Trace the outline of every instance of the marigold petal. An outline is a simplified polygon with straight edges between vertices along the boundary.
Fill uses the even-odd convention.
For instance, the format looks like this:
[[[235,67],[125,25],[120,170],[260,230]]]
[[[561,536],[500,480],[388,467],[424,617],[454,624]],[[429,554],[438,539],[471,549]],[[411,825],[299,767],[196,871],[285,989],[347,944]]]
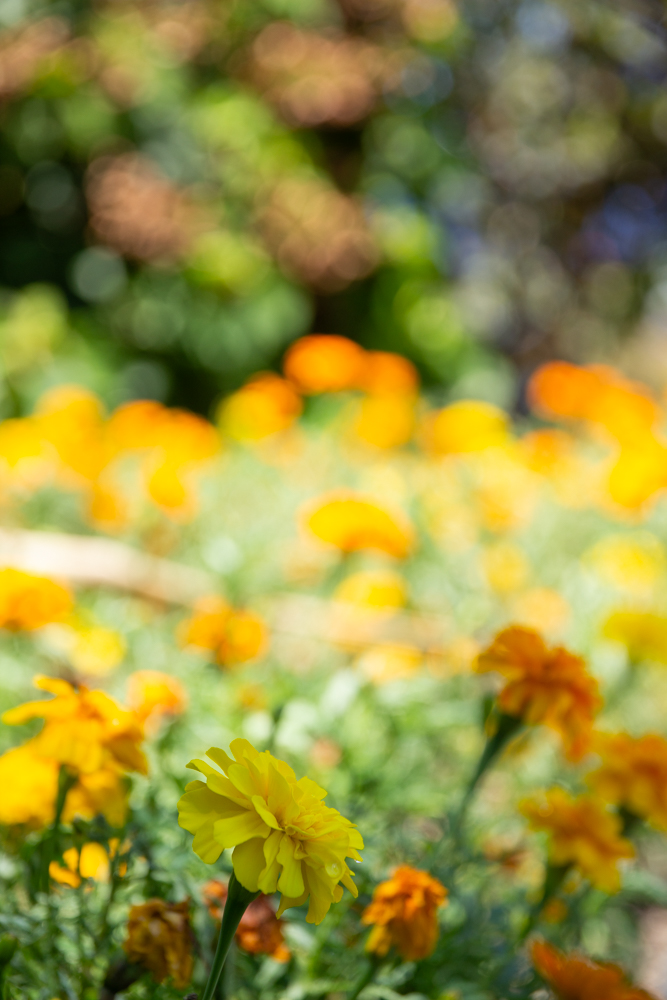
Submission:
[[[252,892],[259,891],[259,876],[264,866],[264,854],[263,850],[264,840],[260,838],[252,838],[234,848],[232,859],[235,875],[243,887]]]
[[[269,834],[270,829],[260,816],[254,811],[246,810],[235,815],[216,820],[214,824],[214,833],[217,840],[226,848],[233,847],[255,837],[265,838]]]

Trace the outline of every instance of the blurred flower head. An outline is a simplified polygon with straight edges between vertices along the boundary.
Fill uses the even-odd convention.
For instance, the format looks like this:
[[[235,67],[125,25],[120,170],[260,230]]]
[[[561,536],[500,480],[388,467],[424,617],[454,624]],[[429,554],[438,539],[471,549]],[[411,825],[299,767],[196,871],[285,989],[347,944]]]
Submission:
[[[430,415],[425,422],[425,440],[430,450],[437,454],[453,454],[473,452],[504,445],[509,441],[509,419],[503,411],[492,404],[477,400],[464,400],[454,403]]]
[[[226,398],[219,408],[218,417],[223,433],[236,440],[246,442],[257,441],[284,430],[291,426],[298,418],[303,408],[301,399],[291,382],[271,373],[261,373],[256,375],[239,390]]]
[[[667,832],[667,740],[657,734],[649,734],[636,738],[626,733],[613,734],[600,732],[595,735],[593,749],[601,757],[602,765],[587,776],[587,780],[595,793],[605,800],[647,821],[660,830]]]
[[[562,737],[566,754],[572,760],[579,760],[589,748],[594,718],[602,704],[596,680],[588,673],[584,660],[562,647],[547,648],[541,636],[535,630],[518,626],[511,626],[498,633],[489,647],[481,652],[474,667],[479,672],[499,672],[507,681],[498,696],[498,706],[503,713],[521,718],[528,725],[543,724],[557,731]]]
[[[348,338],[332,334],[325,335],[311,334],[294,341],[286,353],[283,364],[284,374],[300,391],[308,395],[326,392],[333,392],[359,388],[364,376],[366,364],[366,355],[363,348]]]
[[[397,558],[407,558],[414,546],[414,531],[405,517],[353,492],[338,492],[310,503],[305,513],[305,523],[310,533],[320,540],[339,549],[344,553],[375,549]]]
[[[146,727],[149,732],[157,729],[162,721],[170,717],[177,717],[186,710],[188,701],[186,691],[178,679],[163,672],[152,670],[140,670],[131,674],[128,681],[128,702],[130,707]]]
[[[193,760],[187,766],[206,775],[206,782],[191,781],[179,803],[179,824],[194,835],[193,849],[205,863],[214,863],[225,848],[233,848],[232,862],[237,879],[249,891],[261,891],[268,895],[280,890],[282,894],[278,917],[289,907],[299,906],[309,899],[307,922],[320,924],[333,902],[341,900],[344,885],[356,897],[358,893],[345,859],[361,860],[358,850],[364,847],[362,838],[352,823],[322,802],[327,793],[307,777],[297,780],[292,769],[267,751],[260,753],[245,740],[237,739],[230,744],[234,759],[218,748],[211,748],[206,755],[221,767],[223,775],[205,761]]]
[[[0,823],[10,826],[19,825],[40,828],[44,827],[54,819],[58,779],[58,762],[50,758],[41,757],[31,741],[23,745],[7,751],[0,756],[0,784],[3,790],[0,800]]]
[[[394,609],[404,606],[407,599],[407,587],[404,579],[400,574],[388,569],[359,571],[348,576],[338,585],[333,595],[335,600],[355,605],[363,608]]]
[[[615,611],[607,618],[602,629],[602,636],[625,646],[629,660],[634,663],[645,661],[667,664],[667,617],[650,612],[640,611]]]
[[[108,853],[100,843],[90,842],[83,845],[80,852],[75,846],[63,852],[64,866],[56,861],[50,862],[49,873],[52,879],[58,883],[77,888],[83,879],[92,879],[96,881],[108,881],[110,869]]]
[[[394,643],[387,643],[371,647],[360,656],[356,667],[372,682],[379,685],[399,680],[404,680],[412,678],[420,671],[424,660],[423,654],[418,648],[409,645]]]
[[[189,902],[170,903],[160,899],[152,899],[142,904],[131,906],[127,927],[127,935],[123,947],[130,961],[140,964],[151,972],[156,982],[161,983],[170,978],[176,988],[181,989],[188,985],[192,976],[193,959],[192,955],[193,937],[189,920]]]
[[[231,666],[257,658],[264,652],[268,644],[268,635],[266,627],[262,619],[250,611],[232,608],[223,598],[214,595],[200,599],[196,604],[192,617],[179,627],[179,638],[182,644],[211,652],[218,663],[222,666]]]
[[[414,396],[419,392],[419,376],[415,367],[407,358],[395,353],[384,351],[368,351],[365,356],[363,374],[360,381],[359,387],[369,394],[376,395],[399,395]]]
[[[0,570],[0,627],[13,631],[33,630],[54,622],[62,621],[72,609],[73,601],[71,593],[66,587],[47,578],[8,567]]]
[[[621,886],[618,862],[633,858],[635,853],[632,843],[621,836],[621,821],[617,814],[611,812],[600,799],[584,795],[575,798],[563,789],[556,786],[541,796],[523,800],[519,807],[533,830],[546,832],[549,836],[549,859],[554,866],[573,865],[597,888],[608,893],[616,893]]]
[[[282,928],[282,921],[277,918],[275,911],[268,897],[261,893],[246,909],[241,919],[235,935],[237,944],[242,950],[252,954],[267,954],[275,961],[283,963],[289,961],[290,952],[284,942]],[[203,886],[203,897],[211,915],[217,922],[221,921],[227,894],[227,885],[219,880],[211,880]]]
[[[405,961],[417,961],[428,957],[434,950],[438,935],[437,909],[446,901],[447,890],[440,882],[424,871],[405,865],[396,868],[389,879],[379,884],[374,891],[371,904],[363,911],[362,923],[374,926],[366,946],[367,950],[384,957],[393,945]]]
[[[353,425],[353,429],[357,438],[377,448],[388,449],[399,447],[407,444],[413,436],[416,424],[416,408],[415,401],[411,396],[400,393],[370,394],[359,402]]]
[[[546,942],[538,940],[533,942],[531,949],[531,956],[534,967],[539,974],[549,985],[559,1000],[632,1000],[657,1000],[644,990],[632,986],[619,966],[596,962],[578,953],[565,954]]]

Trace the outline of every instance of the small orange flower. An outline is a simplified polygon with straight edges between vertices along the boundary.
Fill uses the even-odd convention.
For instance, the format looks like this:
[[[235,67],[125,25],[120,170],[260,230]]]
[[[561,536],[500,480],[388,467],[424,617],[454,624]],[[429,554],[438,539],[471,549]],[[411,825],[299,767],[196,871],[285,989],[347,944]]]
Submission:
[[[407,520],[370,500],[352,492],[341,492],[319,499],[308,507],[305,520],[309,531],[322,541],[339,548],[344,554],[369,549],[376,549],[398,558],[406,558],[414,545],[414,534],[411,526]]]
[[[9,567],[0,570],[0,627],[15,631],[36,629],[51,623],[63,620],[71,610],[73,603],[71,592],[65,587],[47,578],[38,576]]]
[[[303,406],[301,399],[291,382],[271,373],[261,373],[256,375],[239,390],[224,400],[219,410],[219,420],[222,430],[233,439],[241,441],[257,441],[284,430],[292,425],[301,413]]]
[[[589,747],[594,717],[602,704],[596,680],[587,672],[584,660],[562,647],[548,649],[537,631],[519,626],[510,626],[497,634],[490,646],[479,655],[475,665],[476,672],[496,671],[506,678],[507,683],[498,696],[498,706],[503,713],[520,718],[528,725],[544,724],[557,731],[563,739],[566,755],[573,760],[580,759]]]
[[[412,396],[416,395],[419,389],[419,376],[415,367],[409,360],[402,356],[391,352],[381,351],[371,351],[366,354],[363,374],[360,385],[365,392],[375,395],[403,395]]]
[[[535,941],[531,948],[531,957],[536,970],[546,981],[560,1000],[656,1000],[652,995],[630,984],[621,968],[615,965],[595,962],[580,954],[564,954],[545,941]]]
[[[131,708],[149,729],[156,729],[165,717],[180,715],[185,711],[188,701],[184,687],[178,679],[163,672],[151,670],[144,670],[131,673],[128,684],[128,701]]]
[[[220,665],[229,666],[256,658],[263,653],[267,645],[267,631],[264,622],[252,612],[233,608],[222,598],[217,596],[212,596],[201,599],[196,605],[193,616],[182,625],[178,633],[182,644],[210,651]]]
[[[299,339],[288,350],[284,360],[283,368],[285,375],[302,392],[308,395],[359,388],[364,376],[366,364],[366,352],[357,344],[347,338],[337,335],[312,334]]]
[[[634,858],[635,853],[632,843],[621,836],[621,821],[617,814],[610,812],[600,800],[584,795],[576,798],[557,786],[545,793],[542,797],[527,799],[520,803],[519,809],[528,820],[532,829],[547,832],[550,836],[549,858],[555,866],[573,865],[596,887],[608,893],[618,892],[620,885],[619,860]]]
[[[192,951],[193,939],[189,921],[189,902],[170,903],[160,899],[152,899],[145,903],[131,906],[127,928],[127,937],[123,947],[130,960],[147,968],[152,974],[157,983],[161,983],[171,976],[175,988],[184,988],[190,982],[193,964]]]
[[[261,894],[250,903],[242,917],[235,935],[237,943],[242,950],[252,954],[267,954],[277,962],[287,962],[292,955],[284,942],[282,929],[283,921],[277,918],[268,896]],[[227,884],[215,879],[208,882],[203,888],[204,900],[214,920],[221,921],[227,894]]]
[[[636,739],[626,733],[597,733],[594,739],[593,748],[602,758],[602,766],[590,774],[587,779],[594,791],[608,802],[621,806],[635,815],[643,818],[659,829],[667,832],[667,740],[658,735],[650,734]]]
[[[45,725],[39,734],[31,741],[36,753],[70,767],[83,774],[90,774],[110,765],[144,774],[148,771],[146,759],[140,747],[143,737],[141,724],[133,713],[122,709],[105,693],[82,686],[77,689],[64,680],[39,676],[34,679],[35,686],[54,695],[53,699],[28,702],[4,713],[1,720],[8,725],[18,725],[35,718],[44,718]]]
[[[366,946],[367,950],[382,956],[394,945],[405,961],[415,961],[428,957],[434,950],[438,936],[437,908],[446,901],[447,891],[444,886],[426,872],[404,865],[395,869],[390,879],[376,886],[371,904],[363,911],[362,922],[366,925],[374,925]]]

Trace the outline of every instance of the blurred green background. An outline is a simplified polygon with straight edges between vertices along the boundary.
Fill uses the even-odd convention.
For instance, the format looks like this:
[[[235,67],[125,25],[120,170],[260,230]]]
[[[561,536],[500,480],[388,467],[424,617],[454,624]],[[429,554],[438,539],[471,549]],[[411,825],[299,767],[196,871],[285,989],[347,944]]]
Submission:
[[[306,332],[338,332],[371,347],[400,351],[415,361],[436,399],[475,396],[522,409],[522,384],[536,365],[551,357],[614,362],[658,388],[667,378],[667,120],[665,7],[654,0],[338,0],[0,0],[0,365],[0,417],[27,412],[38,394],[54,382],[82,381],[112,404],[147,396],[209,414],[217,399],[258,370],[277,367],[288,343]]]

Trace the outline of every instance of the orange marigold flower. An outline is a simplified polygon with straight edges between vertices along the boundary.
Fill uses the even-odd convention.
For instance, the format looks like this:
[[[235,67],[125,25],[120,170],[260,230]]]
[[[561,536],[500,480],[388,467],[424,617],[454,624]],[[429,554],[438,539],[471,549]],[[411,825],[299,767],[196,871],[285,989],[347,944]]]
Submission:
[[[9,567],[0,570],[0,627],[15,631],[36,629],[65,618],[72,608],[73,600],[71,592],[65,587],[45,577],[38,576]]]
[[[130,960],[147,968],[159,984],[171,977],[176,988],[183,988],[190,982],[193,964],[192,951],[193,938],[189,920],[189,902],[170,903],[160,899],[151,899],[145,903],[132,906],[127,924],[127,937],[123,947]]]
[[[362,916],[362,923],[374,926],[366,946],[367,950],[384,956],[393,945],[406,961],[415,961],[428,957],[434,950],[438,936],[437,908],[446,901],[447,890],[441,883],[424,871],[404,865],[395,869],[390,878],[376,887],[371,904],[366,908]]]
[[[437,454],[453,454],[474,452],[506,444],[509,438],[509,419],[506,413],[492,404],[478,400],[463,400],[453,403],[428,417],[425,426],[426,441],[431,450]]]
[[[188,702],[186,691],[178,679],[163,672],[151,670],[141,670],[131,674],[128,683],[128,700],[130,707],[148,728],[157,728],[164,717],[181,715],[186,709]]]
[[[587,672],[584,660],[560,646],[549,649],[536,630],[519,626],[510,626],[497,634],[490,646],[478,656],[475,666],[477,672],[497,671],[508,681],[498,696],[498,706],[503,713],[520,718],[528,725],[543,724],[557,731],[563,739],[566,755],[573,760],[580,759],[589,747],[594,717],[602,704],[596,680]]]
[[[359,388],[364,376],[366,364],[366,353],[362,347],[344,336],[312,334],[298,339],[287,351],[283,365],[284,374],[304,394],[314,394]]]
[[[556,866],[573,865],[596,887],[608,893],[617,892],[620,887],[619,861],[635,857],[635,852],[632,843],[621,836],[621,821],[618,815],[609,811],[600,800],[584,795],[575,798],[563,789],[556,786],[540,797],[527,799],[520,803],[520,810],[528,820],[532,829],[550,834],[550,862]]]
[[[622,969],[616,965],[595,962],[580,954],[564,954],[545,941],[535,941],[531,948],[531,957],[536,970],[548,983],[560,1000],[656,1000],[653,996],[629,983]]]
[[[397,558],[406,558],[414,546],[414,532],[407,519],[389,511],[380,505],[353,492],[341,492],[317,500],[308,507],[306,515],[306,524],[311,533],[322,541],[334,546],[347,553],[369,549],[377,549]]]
[[[283,940],[283,921],[278,918],[268,896],[261,894],[250,903],[241,919],[236,934],[236,941],[241,949],[252,954],[268,954],[277,962],[287,962],[290,957],[290,952]],[[217,922],[221,921],[227,894],[227,884],[216,879],[208,881],[203,888],[203,897],[211,915]]]
[[[42,437],[54,449],[64,469],[79,482],[93,481],[99,474],[106,461],[103,432],[104,416],[101,402],[95,394],[79,386],[63,385],[50,390],[41,397],[37,406],[36,415]]]
[[[241,441],[257,441],[284,430],[291,426],[301,413],[303,406],[301,398],[290,381],[271,373],[260,373],[254,377],[239,390],[224,400],[219,409],[218,417],[222,430],[233,439]]]
[[[659,829],[667,832],[667,740],[657,734],[649,734],[639,738],[635,738],[626,733],[597,733],[594,739],[593,748],[602,758],[602,766],[586,777],[593,790],[608,802],[621,806],[635,815],[643,818]]]
[[[143,728],[134,713],[122,709],[104,692],[82,686],[77,689],[64,680],[39,676],[34,679],[35,686],[54,695],[53,699],[28,702],[4,713],[1,720],[8,725],[18,725],[34,718],[42,718],[46,721],[43,729],[31,742],[39,755],[70,767],[83,774],[89,774],[109,765],[132,771],[147,773],[147,761],[139,745],[143,739]]]
[[[228,666],[248,661],[257,657],[263,653],[267,645],[267,631],[263,620],[250,611],[234,609],[222,598],[217,596],[209,596],[197,602],[193,616],[183,624],[179,630],[179,636],[182,644],[210,651],[220,665]]]
[[[419,376],[416,368],[409,360],[399,354],[383,351],[371,351],[366,354],[363,374],[361,380],[360,387],[369,394],[416,395],[419,389]]]

